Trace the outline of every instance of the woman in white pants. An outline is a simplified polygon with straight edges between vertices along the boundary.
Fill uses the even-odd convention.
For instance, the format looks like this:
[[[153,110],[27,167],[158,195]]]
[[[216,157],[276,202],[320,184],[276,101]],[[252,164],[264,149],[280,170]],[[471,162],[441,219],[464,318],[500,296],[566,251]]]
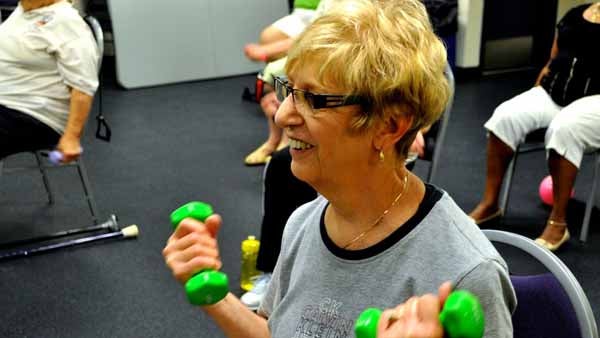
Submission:
[[[554,251],[570,238],[566,220],[566,211],[569,198],[585,150],[600,149],[600,56],[600,52],[590,46],[590,41],[597,41],[600,36],[600,3],[580,5],[570,10],[559,23],[549,62],[539,75],[535,87],[503,103],[496,108],[492,117],[486,122],[485,127],[489,132],[487,148],[487,172],[484,195],[478,205],[468,214],[479,224],[503,215],[498,205],[499,192],[505,172],[517,146],[529,132],[547,127],[545,142],[548,153],[548,167],[554,183],[553,194],[554,203],[542,235],[536,239],[536,243]]]

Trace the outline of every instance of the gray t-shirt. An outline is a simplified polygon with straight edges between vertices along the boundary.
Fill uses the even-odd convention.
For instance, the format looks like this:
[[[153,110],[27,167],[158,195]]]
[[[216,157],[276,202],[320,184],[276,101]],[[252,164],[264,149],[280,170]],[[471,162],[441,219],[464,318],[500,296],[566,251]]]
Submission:
[[[339,338],[354,337],[353,323],[361,312],[369,307],[390,308],[406,301],[411,296],[437,292],[439,285],[450,280],[456,288],[468,290],[478,296],[484,309],[486,324],[485,337],[512,337],[511,315],[516,305],[516,298],[508,274],[506,264],[485,236],[468,216],[464,214],[449,195],[427,184],[425,196],[416,214],[401,227],[381,242],[364,250],[350,251],[339,248],[331,241],[326,232],[323,217],[328,201],[321,196],[299,208],[290,216],[283,235],[281,252],[265,297],[258,312],[269,318],[270,335],[275,338]]]

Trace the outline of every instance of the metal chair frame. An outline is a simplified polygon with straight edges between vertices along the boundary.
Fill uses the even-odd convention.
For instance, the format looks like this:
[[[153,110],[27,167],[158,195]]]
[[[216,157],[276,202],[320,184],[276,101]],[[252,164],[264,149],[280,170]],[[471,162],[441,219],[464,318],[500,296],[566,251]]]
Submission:
[[[598,338],[598,329],[592,309],[588,299],[579,282],[570,270],[558,257],[548,250],[539,246],[535,242],[530,239],[520,235],[504,231],[486,229],[482,231],[490,241],[504,244],[515,247],[527,253],[536,259],[548,269],[559,282],[568,296],[571,302],[577,318],[581,332],[582,338]]]

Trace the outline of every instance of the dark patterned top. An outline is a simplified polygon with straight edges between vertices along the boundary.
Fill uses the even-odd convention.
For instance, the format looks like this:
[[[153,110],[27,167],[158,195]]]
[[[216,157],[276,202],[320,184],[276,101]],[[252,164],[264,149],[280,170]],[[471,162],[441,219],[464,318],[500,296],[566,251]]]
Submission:
[[[583,13],[591,4],[586,4],[572,8],[560,21],[557,26],[557,36],[558,54],[550,63],[550,72],[542,80],[542,86],[551,96],[555,103],[565,106],[579,98],[600,93],[600,48],[596,47],[600,39],[600,23],[593,23],[584,18]]]

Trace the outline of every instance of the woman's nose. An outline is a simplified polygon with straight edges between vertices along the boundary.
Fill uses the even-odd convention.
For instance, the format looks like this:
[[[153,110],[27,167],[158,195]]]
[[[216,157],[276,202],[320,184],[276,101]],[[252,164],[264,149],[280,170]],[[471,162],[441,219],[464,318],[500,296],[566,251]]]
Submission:
[[[291,95],[289,95],[281,104],[275,115],[275,124],[281,128],[285,128],[289,126],[293,126],[301,123],[301,117],[296,109]]]

